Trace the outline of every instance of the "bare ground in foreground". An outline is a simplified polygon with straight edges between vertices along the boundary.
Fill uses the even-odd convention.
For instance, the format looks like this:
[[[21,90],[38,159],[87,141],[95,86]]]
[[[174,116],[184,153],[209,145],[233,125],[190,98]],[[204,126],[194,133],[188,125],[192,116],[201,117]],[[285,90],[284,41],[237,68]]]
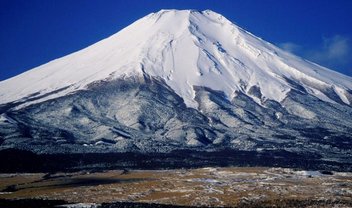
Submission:
[[[122,202],[167,204],[184,206],[239,207],[244,206],[248,207],[255,206],[269,207],[273,206],[282,207],[296,206],[303,207],[352,207],[352,172],[332,172],[302,171],[284,168],[248,167],[233,167],[231,168],[209,168],[165,170],[115,170],[103,172],[83,172],[46,174],[42,173],[28,174],[0,174],[0,199],[25,199],[34,198],[39,199],[62,200],[72,203],[101,204],[105,203]]]

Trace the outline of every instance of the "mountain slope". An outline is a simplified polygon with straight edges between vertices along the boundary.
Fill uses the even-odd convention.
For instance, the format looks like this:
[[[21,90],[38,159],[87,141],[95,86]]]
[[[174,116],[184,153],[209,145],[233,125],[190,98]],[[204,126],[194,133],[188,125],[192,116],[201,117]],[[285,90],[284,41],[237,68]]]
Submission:
[[[184,100],[187,106],[196,108],[193,86],[202,86],[224,92],[229,99],[233,98],[236,90],[247,94],[255,88],[260,90],[263,99],[271,99],[279,102],[283,100],[288,92],[296,87],[296,83],[309,93],[325,101],[344,103],[350,105],[352,101],[351,95],[352,83],[351,78],[308,62],[285,52],[274,46],[254,36],[233,24],[224,17],[211,11],[200,12],[189,10],[162,10],[162,11],[148,15],[112,36],[87,48],[62,58],[53,61],[33,69],[13,78],[0,82],[0,100],[1,104],[15,101],[25,97],[35,98],[57,90],[63,90],[40,101],[64,95],[82,89],[86,89],[90,83],[102,80],[111,80],[125,76],[139,76],[146,75],[160,77]]]
[[[349,162],[352,146],[352,78],[319,66],[288,53],[258,38],[233,24],[224,17],[209,10],[201,12],[189,10],[164,10],[146,16],[116,34],[85,49],[35,68],[13,78],[0,82],[0,149],[13,148],[25,149],[40,153],[83,152],[168,152],[178,149],[215,151],[228,148],[250,151],[285,151],[303,154],[314,155],[323,160]]]

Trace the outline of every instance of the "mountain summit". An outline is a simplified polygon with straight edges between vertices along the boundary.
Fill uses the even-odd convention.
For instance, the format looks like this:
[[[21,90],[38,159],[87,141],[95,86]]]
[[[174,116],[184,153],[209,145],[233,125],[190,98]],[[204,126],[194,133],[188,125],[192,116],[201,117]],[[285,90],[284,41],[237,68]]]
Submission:
[[[283,151],[308,154],[329,160],[346,161],[351,155],[352,133],[352,78],[327,69],[284,51],[240,28],[219,14],[209,10],[204,11],[182,10],[162,10],[144,17],[112,36],[84,49],[33,69],[10,79],[0,82],[0,149],[12,148],[25,149],[40,153],[67,152],[134,152],[168,152],[178,149],[215,151],[226,148],[249,151]]]
[[[57,90],[63,90],[49,98],[57,97],[83,89],[87,89],[88,84],[103,80],[111,80],[122,77],[137,76],[146,76],[159,77],[180,96],[189,107],[197,108],[198,104],[195,100],[195,86],[200,86],[223,92],[230,101],[239,92],[245,93],[260,103],[259,99],[265,100],[269,99],[281,102],[294,87],[291,80],[302,86],[306,91],[324,101],[344,103],[350,105],[352,101],[350,91],[352,87],[352,78],[316,65],[286,52],[256,37],[235,25],[221,15],[209,10],[201,12],[190,10],[162,10],[158,12],[150,14],[110,37],[82,50],[38,67],[13,78],[0,82],[0,103],[6,103],[15,101],[25,97],[36,98]],[[250,95],[249,91],[254,91],[261,94],[261,96]]]

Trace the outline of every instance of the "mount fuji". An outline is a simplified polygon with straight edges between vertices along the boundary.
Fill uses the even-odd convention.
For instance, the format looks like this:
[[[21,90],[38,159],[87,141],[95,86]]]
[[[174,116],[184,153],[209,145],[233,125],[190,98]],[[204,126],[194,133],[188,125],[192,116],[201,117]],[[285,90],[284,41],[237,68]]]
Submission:
[[[135,152],[149,153],[154,152],[165,153],[177,150],[212,151],[223,149],[260,152],[267,151],[284,151],[297,154],[313,155],[326,161],[350,162],[352,151],[352,78],[320,66],[289,53],[257,37],[232,23],[221,15],[212,11],[176,10],[162,10],[143,17],[117,33],[84,49],[35,68],[12,78],[0,82],[0,149],[12,148],[32,151],[36,153]]]

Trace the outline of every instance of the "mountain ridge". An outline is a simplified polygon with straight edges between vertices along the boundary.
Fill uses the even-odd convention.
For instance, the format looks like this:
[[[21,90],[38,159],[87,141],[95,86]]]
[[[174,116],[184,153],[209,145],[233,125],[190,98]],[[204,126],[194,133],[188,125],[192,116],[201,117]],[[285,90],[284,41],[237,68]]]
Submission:
[[[97,153],[116,152],[167,153],[176,150],[207,151],[216,151],[228,148],[235,150],[257,152],[259,156],[264,151],[293,153],[292,155],[309,155],[325,161],[332,161],[350,164],[352,141],[352,78],[324,68],[286,52],[238,27],[219,14],[208,10],[202,12],[187,10],[163,10],[144,17],[117,33],[89,47],[26,72],[11,79],[0,82],[0,150],[12,148],[47,154],[62,153]]]
[[[24,97],[35,97],[34,94],[41,95],[65,88],[62,95],[86,88],[90,83],[102,80],[110,80],[126,76],[140,76],[149,75],[163,78],[166,82],[177,94],[183,98],[187,106],[196,108],[193,86],[204,86],[216,90],[223,91],[230,100],[238,90],[247,93],[252,87],[259,88],[264,99],[271,99],[281,102],[285,97],[287,92],[294,87],[284,79],[292,79],[302,85],[311,94],[325,101],[351,104],[352,78],[340,74],[299,59],[256,37],[232,23],[224,17],[209,10],[202,11],[188,10],[161,10],[161,11],[147,15],[126,28],[104,40],[82,50],[35,68],[11,79],[0,82],[0,98],[2,104],[15,101]],[[332,99],[323,90],[333,93],[336,98]],[[292,64],[285,60],[291,60]]]

